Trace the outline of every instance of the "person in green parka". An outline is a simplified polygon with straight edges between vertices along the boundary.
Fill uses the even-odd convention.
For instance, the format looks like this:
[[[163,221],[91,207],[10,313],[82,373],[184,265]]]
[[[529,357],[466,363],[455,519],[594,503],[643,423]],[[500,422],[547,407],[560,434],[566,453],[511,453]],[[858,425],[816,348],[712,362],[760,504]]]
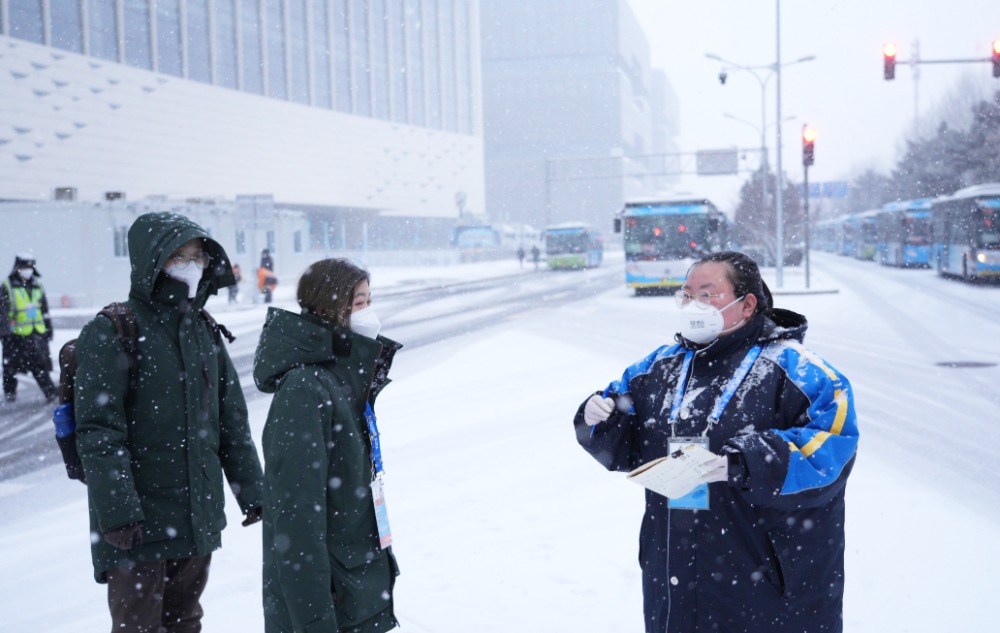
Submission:
[[[225,526],[223,473],[249,524],[260,519],[263,470],[249,428],[246,404],[236,370],[216,331],[201,311],[208,297],[235,282],[226,252],[202,228],[184,216],[172,213],[152,213],[138,216],[127,234],[132,273],[128,304],[138,331],[138,362],[131,389],[128,358],[109,318],[97,316],[83,328],[76,345],[77,370],[74,397],[77,446],[88,484],[92,556],[96,581],[108,584],[108,600],[115,632],[201,631],[201,596],[206,584],[212,552],[221,547],[221,532]]]
[[[262,439],[265,468],[263,535],[263,602],[266,633],[369,633],[386,631],[398,625],[393,609],[393,588],[398,572],[383,497],[380,441],[373,407],[378,393],[387,384],[392,358],[401,345],[378,334],[381,326],[372,308],[368,273],[345,260],[327,259],[314,263],[301,277],[296,291],[301,314],[270,307],[255,357],[254,377],[259,390],[274,394]]]

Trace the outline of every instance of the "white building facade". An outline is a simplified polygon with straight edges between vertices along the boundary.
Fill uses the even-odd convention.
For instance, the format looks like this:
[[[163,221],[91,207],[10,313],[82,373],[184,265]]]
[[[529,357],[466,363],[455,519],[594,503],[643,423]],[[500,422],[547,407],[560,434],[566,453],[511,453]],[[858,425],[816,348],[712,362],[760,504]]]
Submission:
[[[97,203],[120,194],[124,200],[211,200],[232,207],[240,195],[265,194],[277,210],[295,210],[304,217],[302,251],[321,253],[439,247],[446,243],[449,229],[463,217],[485,212],[478,17],[477,0],[0,0],[0,201],[41,202],[60,196],[80,203]],[[15,251],[31,249],[6,231],[0,241],[0,262]],[[58,226],[51,226],[52,239],[73,239]]]
[[[265,196],[237,202],[148,200],[133,203],[121,200],[92,203],[68,201],[18,202],[0,205],[3,227],[0,254],[0,276],[6,277],[12,270],[15,254],[29,254],[35,257],[51,308],[99,307],[128,298],[131,268],[126,234],[137,216],[151,212],[175,212],[191,218],[224,248],[232,263],[239,265],[243,279],[239,287],[243,303],[257,302],[255,269],[260,260],[259,253],[266,248],[273,254],[280,284],[294,286],[297,276],[322,254],[305,249],[309,226],[307,215],[300,211],[276,209]]]

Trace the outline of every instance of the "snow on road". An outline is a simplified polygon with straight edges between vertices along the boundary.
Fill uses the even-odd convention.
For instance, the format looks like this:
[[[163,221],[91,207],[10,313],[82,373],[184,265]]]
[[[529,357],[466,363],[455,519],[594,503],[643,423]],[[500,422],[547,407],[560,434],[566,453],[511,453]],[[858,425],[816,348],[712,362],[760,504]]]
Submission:
[[[636,560],[642,489],[601,468],[576,445],[570,419],[581,401],[672,335],[673,302],[667,297],[634,298],[623,286],[587,300],[526,312],[495,327],[400,354],[378,408],[387,476],[386,495],[402,573],[397,585],[397,611],[406,631],[444,633],[540,632],[593,633],[642,631],[640,574]],[[959,298],[989,308],[1000,292],[935,280],[923,271],[886,271],[834,257],[814,258],[814,288],[839,290],[836,294],[778,295],[777,304],[806,313],[811,323],[806,343],[848,376],[856,390],[862,440],[859,459],[848,488],[846,631],[850,633],[984,631],[995,621],[995,569],[1000,568],[1000,510],[986,502],[986,488],[995,488],[997,401],[998,368],[963,370],[935,366],[937,360],[999,360],[1000,324],[980,312],[971,317],[956,304]],[[89,559],[85,489],[53,467],[4,484],[0,491],[0,606],[6,632],[70,632],[108,629],[104,587],[93,583]],[[205,631],[263,631],[260,603],[260,529],[239,527],[238,511],[230,498],[229,521],[205,597]],[[250,406],[255,437],[259,438],[269,402],[265,397]],[[787,288],[801,283],[801,270],[785,269]],[[934,292],[913,287],[917,277]]]

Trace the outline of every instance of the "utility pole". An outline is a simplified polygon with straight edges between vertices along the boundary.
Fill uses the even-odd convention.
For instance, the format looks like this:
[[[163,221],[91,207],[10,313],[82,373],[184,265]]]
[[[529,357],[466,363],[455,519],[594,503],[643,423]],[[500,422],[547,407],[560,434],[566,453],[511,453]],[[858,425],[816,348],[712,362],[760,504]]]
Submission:
[[[776,287],[780,289],[783,285],[783,268],[784,254],[783,225],[784,221],[783,214],[783,183],[782,160],[781,67],[780,7],[780,0],[776,0],[776,60],[775,64],[776,84],[776,111],[777,115],[776,134],[776,190],[775,194],[776,202]]]
[[[912,45],[913,49],[913,69],[914,105],[914,122],[915,128],[919,123],[919,85],[920,73],[919,66],[920,62],[919,41],[915,39]]]

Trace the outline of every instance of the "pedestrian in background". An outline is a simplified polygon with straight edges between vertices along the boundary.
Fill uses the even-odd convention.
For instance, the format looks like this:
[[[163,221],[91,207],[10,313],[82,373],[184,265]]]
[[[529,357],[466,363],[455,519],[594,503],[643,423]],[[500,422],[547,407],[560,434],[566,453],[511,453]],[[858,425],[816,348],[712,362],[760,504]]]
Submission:
[[[580,406],[574,421],[579,444],[608,470],[629,471],[691,444],[700,444],[714,454],[689,484],[689,489],[669,499],[646,489],[646,508],[639,536],[646,632],[726,631],[732,633],[842,632],[843,628],[845,486],[854,461],[859,437],[851,387],[845,377],[801,343],[807,326],[804,316],[775,308],[755,262],[739,252],[722,252],[705,256],[692,266],[682,287],[675,296],[681,313],[676,343],[658,348]]]
[[[392,592],[398,570],[391,546],[391,534],[382,490],[383,470],[380,438],[374,408],[376,398],[386,384],[393,357],[401,345],[380,335],[380,323],[372,308],[368,274],[344,259],[327,259],[312,264],[301,277],[296,291],[301,314],[270,308],[255,356],[254,379],[260,391],[274,394],[264,429],[262,444],[265,465],[263,601],[266,633],[382,632],[396,627]]]
[[[20,254],[15,257],[13,269],[0,286],[0,337],[2,341],[3,389],[6,402],[15,402],[18,382],[17,373],[32,374],[48,403],[54,401],[57,391],[49,373],[53,369],[49,345],[53,337],[53,330],[46,294],[38,273],[34,256],[27,254]]]
[[[273,292],[278,282],[278,279],[274,272],[274,262],[271,256],[269,249],[263,249],[261,256],[261,261],[258,270],[258,291],[263,294],[265,303],[271,303],[273,298]]]
[[[531,250],[532,260],[535,270],[539,270],[541,252],[537,245],[533,245]]]
[[[274,261],[269,249],[266,248],[261,251],[261,260],[260,267],[273,272],[275,266]]]
[[[517,256],[519,263],[520,268],[523,269],[523,265],[525,257],[525,251],[523,245],[520,245],[517,250]]]
[[[238,302],[239,285],[241,281],[241,270],[239,264],[235,263],[232,266],[232,271],[235,281],[236,282],[228,287],[228,298],[230,304]]]
[[[96,317],[82,329],[76,345],[77,370],[74,398],[78,452],[86,475],[90,513],[91,551],[96,581],[108,585],[108,603],[115,632],[200,631],[203,611],[199,600],[207,582],[212,553],[221,547],[221,532],[226,525],[224,475],[246,519],[244,526],[260,520],[262,470],[248,423],[247,409],[239,378],[219,334],[220,328],[202,311],[207,298],[235,282],[226,252],[199,225],[175,213],[151,213],[139,216],[128,231],[128,250],[131,262],[131,287],[128,302],[138,333],[138,364],[133,373],[110,318]]]

